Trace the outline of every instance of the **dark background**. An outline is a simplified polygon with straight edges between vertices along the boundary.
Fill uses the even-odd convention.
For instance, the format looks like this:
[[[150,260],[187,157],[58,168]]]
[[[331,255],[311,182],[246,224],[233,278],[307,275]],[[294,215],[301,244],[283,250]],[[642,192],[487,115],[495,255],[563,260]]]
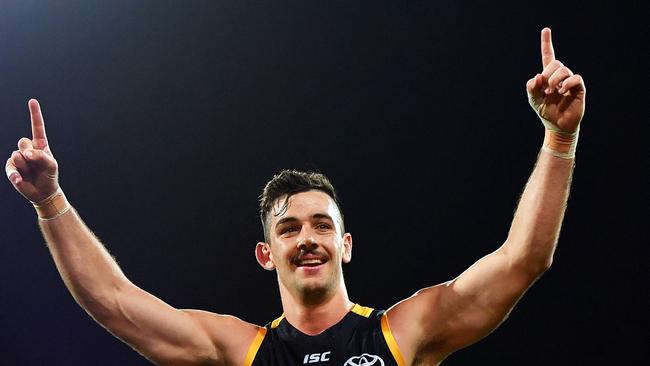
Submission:
[[[354,260],[344,268],[352,301],[384,309],[423,287],[449,280],[504,242],[519,194],[531,170],[543,138],[543,127],[526,102],[525,81],[541,70],[539,31],[545,26],[552,27],[557,58],[585,78],[588,92],[572,192],[554,265],[522,300],[505,324],[483,341],[448,358],[445,365],[489,365],[620,364],[648,360],[647,191],[648,186],[647,103],[647,26],[637,5],[604,5],[583,1],[477,5],[448,2],[315,1],[1,1],[0,8],[0,152],[8,158],[20,136],[31,136],[26,101],[33,96],[41,101],[52,149],[61,167],[61,185],[74,206],[115,257],[131,280],[174,306],[232,314],[261,325],[282,313],[275,276],[259,268],[253,256],[254,243],[262,239],[256,199],[267,180],[282,167],[326,172],[340,192],[348,230],[354,235]],[[60,279],[39,232],[33,208],[6,181],[0,188],[0,365],[144,365],[148,362],[94,323],[74,301]]]

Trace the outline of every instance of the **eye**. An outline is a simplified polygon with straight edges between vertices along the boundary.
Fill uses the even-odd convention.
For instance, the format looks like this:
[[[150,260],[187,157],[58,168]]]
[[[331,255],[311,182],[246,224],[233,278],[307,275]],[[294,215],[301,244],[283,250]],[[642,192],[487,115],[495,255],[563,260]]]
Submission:
[[[296,227],[292,226],[289,226],[282,228],[280,232],[282,234],[284,234],[296,232],[299,230]]]
[[[329,224],[325,223],[320,223],[316,225],[316,228],[320,230],[327,230],[331,229],[331,226]]]

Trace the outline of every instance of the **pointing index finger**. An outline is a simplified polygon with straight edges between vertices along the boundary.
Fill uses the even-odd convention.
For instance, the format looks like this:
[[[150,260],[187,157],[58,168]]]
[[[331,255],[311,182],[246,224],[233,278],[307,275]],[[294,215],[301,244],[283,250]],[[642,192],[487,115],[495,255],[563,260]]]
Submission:
[[[547,27],[542,30],[541,35],[541,52],[543,68],[544,68],[553,61],[555,60],[555,56],[553,47],[552,43],[551,32],[550,28]]]
[[[39,103],[36,99],[30,99],[28,103],[29,108],[30,112],[32,132],[33,142],[35,148],[42,149],[47,146],[47,140],[44,123]]]

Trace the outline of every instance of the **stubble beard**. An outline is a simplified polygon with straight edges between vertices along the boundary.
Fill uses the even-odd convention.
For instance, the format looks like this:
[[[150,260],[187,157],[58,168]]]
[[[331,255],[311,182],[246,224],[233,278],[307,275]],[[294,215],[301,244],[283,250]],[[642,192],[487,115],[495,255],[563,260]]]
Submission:
[[[342,279],[342,275],[339,269],[335,269],[332,273],[327,274],[324,278],[310,278],[302,279],[294,278],[295,283],[293,287],[296,291],[295,295],[302,299],[303,303],[316,305],[325,302],[336,293],[337,290]]]

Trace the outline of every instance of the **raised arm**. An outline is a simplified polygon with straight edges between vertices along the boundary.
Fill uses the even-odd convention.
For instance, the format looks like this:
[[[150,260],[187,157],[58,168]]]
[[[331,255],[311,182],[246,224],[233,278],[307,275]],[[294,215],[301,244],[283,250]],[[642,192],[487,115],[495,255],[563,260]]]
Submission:
[[[527,82],[527,88],[530,104],[537,113],[545,127],[545,139],[535,167],[525,188],[519,203],[505,243],[494,252],[482,258],[455,279],[446,283],[419,291],[416,295],[399,303],[388,311],[389,323],[409,365],[415,360],[426,360],[425,364],[437,364],[452,352],[475,342],[487,335],[503,321],[521,296],[551,264],[566,206],[574,162],[574,156],[580,122],[584,113],[585,87],[581,77],[574,74],[555,58],[551,40],[551,31],[546,27],[541,33],[542,72]]]
[[[49,147],[39,103],[35,100],[29,100],[29,107],[32,124],[32,139],[21,138],[18,143],[19,150],[13,152],[6,164],[7,177],[18,191],[35,205],[39,218],[39,224],[58,269],[66,285],[77,302],[100,324],[149,359],[161,365],[220,365],[243,364],[247,349],[257,331],[257,327],[233,317],[192,310],[177,310],[131,283],[105,248],[87,227],[67,201],[58,183],[58,165]]]

